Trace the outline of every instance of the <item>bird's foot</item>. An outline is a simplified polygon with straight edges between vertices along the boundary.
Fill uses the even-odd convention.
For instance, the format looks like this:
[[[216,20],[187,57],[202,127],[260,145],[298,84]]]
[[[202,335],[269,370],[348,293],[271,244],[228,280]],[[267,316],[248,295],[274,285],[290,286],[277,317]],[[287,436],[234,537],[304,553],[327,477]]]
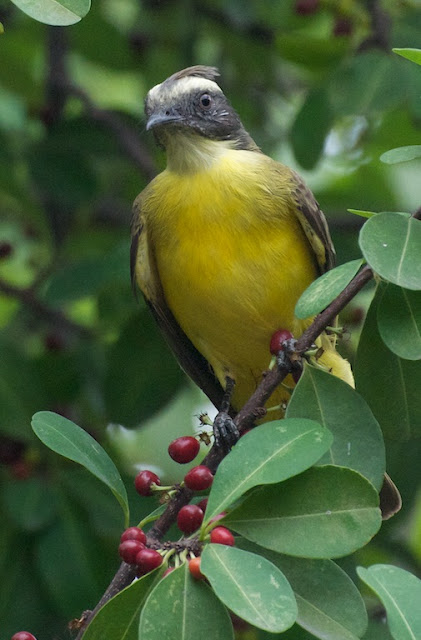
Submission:
[[[216,447],[226,452],[229,452],[231,448],[235,445],[239,438],[239,432],[235,423],[228,413],[221,411],[217,415],[213,423],[214,441]]]
[[[282,348],[277,352],[276,357],[277,366],[283,369],[287,369],[291,372],[293,369],[294,362],[300,358],[296,353],[296,349],[297,339],[292,338],[285,340],[282,344]]]

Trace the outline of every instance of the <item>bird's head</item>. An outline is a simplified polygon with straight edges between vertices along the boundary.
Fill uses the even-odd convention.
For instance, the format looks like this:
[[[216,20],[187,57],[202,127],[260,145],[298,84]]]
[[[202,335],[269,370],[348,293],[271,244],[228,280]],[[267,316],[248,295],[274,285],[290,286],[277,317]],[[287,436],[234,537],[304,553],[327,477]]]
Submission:
[[[217,68],[197,65],[185,69],[174,74],[148,92],[145,103],[145,112],[147,119],[146,128],[153,131],[159,145],[167,149],[171,141],[176,138],[180,144],[180,138],[191,139],[203,138],[213,141],[224,141],[230,144],[233,148],[250,149],[256,149],[255,144],[245,130],[238,115],[227,99],[216,81],[219,74]]]

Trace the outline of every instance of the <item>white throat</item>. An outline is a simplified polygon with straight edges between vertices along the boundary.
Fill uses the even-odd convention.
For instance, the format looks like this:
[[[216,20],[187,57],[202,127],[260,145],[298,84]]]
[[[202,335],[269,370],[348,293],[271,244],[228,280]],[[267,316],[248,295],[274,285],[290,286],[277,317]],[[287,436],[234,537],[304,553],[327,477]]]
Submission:
[[[182,131],[178,132],[173,131],[166,141],[167,165],[168,170],[178,173],[194,173],[207,170],[218,161],[230,150],[235,148],[235,141],[211,140],[202,136]]]

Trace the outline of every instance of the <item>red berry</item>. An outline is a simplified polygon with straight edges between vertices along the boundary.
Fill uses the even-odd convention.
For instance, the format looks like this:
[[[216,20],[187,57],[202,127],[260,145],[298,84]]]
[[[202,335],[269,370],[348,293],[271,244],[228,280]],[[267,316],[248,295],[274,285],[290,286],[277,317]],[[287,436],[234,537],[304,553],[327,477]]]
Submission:
[[[194,579],[198,580],[202,580],[206,577],[201,573],[200,568],[200,564],[201,558],[199,557],[193,557],[189,562],[189,570]]]
[[[345,17],[340,17],[336,19],[333,29],[333,34],[335,37],[348,36],[352,34],[353,29],[353,25],[350,19]]]
[[[213,475],[209,468],[203,465],[198,465],[189,471],[184,478],[184,482],[188,488],[194,491],[198,491],[206,489],[210,487],[213,481]]]
[[[234,546],[235,540],[233,535],[227,528],[220,526],[214,528],[211,532],[210,537],[210,542],[213,543],[222,544],[230,546]]]
[[[320,0],[296,0],[295,5],[295,13],[302,15],[309,15],[316,12],[319,7]]]
[[[139,551],[136,557],[135,563],[137,564],[138,568],[138,574],[143,575],[153,570],[161,565],[163,560],[162,556],[156,550],[145,547]]]
[[[191,436],[184,436],[176,439],[170,443],[168,450],[170,457],[176,462],[180,464],[185,464],[191,462],[198,454],[200,447],[198,440]]]
[[[208,501],[208,498],[203,498],[199,503],[198,501],[197,506],[205,513]]]
[[[163,575],[163,577],[165,577],[170,573],[173,571],[174,571],[175,567],[168,567],[165,571]]]
[[[35,636],[32,634],[26,631],[21,631],[16,633],[12,636],[11,640],[36,640]]]
[[[293,336],[291,332],[287,330],[283,329],[279,329],[274,332],[271,338],[270,343],[270,352],[274,355],[278,355],[279,351],[283,351],[283,344],[284,342],[293,338]]]
[[[145,470],[136,475],[135,482],[135,486],[136,490],[140,495],[144,496],[148,496],[152,495],[153,491],[151,488],[151,484],[161,485],[161,481],[157,475],[151,471]]]
[[[120,557],[128,564],[132,564],[136,563],[136,557],[139,552],[145,548],[145,545],[141,542],[137,540],[129,539],[121,542],[118,549]]]
[[[183,533],[188,534],[192,533],[198,529],[202,523],[204,514],[198,505],[190,504],[181,508],[178,514],[177,519],[177,524],[179,528]]]
[[[127,540],[136,540],[144,544],[146,543],[146,535],[143,530],[135,526],[126,529],[121,535],[120,542],[123,542]]]

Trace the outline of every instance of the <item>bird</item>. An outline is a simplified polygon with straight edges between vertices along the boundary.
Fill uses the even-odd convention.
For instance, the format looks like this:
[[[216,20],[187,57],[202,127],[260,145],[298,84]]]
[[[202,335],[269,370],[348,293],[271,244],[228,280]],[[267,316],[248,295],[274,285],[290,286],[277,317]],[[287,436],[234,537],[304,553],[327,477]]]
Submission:
[[[226,404],[227,392],[232,411],[238,411],[257,387],[270,359],[269,346],[272,335],[281,328],[298,338],[313,319],[298,319],[294,313],[295,304],[303,292],[315,279],[335,266],[335,252],[326,220],[314,196],[297,172],[265,155],[249,134],[218,83],[219,72],[215,67],[196,65],[176,72],[148,92],[145,101],[146,129],[153,132],[156,142],[166,153],[167,165],[136,198],[133,207],[131,255],[131,274],[133,286],[138,285],[169,345],[184,370],[219,409]],[[354,381],[349,362],[335,350],[335,336],[324,333],[318,339],[318,364],[353,387]],[[271,408],[270,419],[283,418],[294,382],[290,374],[268,401]],[[399,492],[386,473],[383,491],[385,518],[401,508]],[[228,438],[228,449],[238,436],[225,425],[231,418],[226,414],[220,422],[214,421],[215,442]]]
[[[334,265],[335,254],[325,218],[311,192],[297,173],[263,154],[245,129],[239,117],[216,82],[219,74],[216,68],[197,65],[177,72],[150,90],[145,100],[146,128],[154,132],[157,144],[166,150],[167,166],[135,200],[132,230],[131,271],[166,338],[183,368],[217,406],[228,379],[235,381],[230,404],[238,411],[255,389],[269,363],[269,345],[272,334],[281,327],[298,337],[312,321],[295,318],[294,307],[299,297],[312,281]],[[353,385],[350,364],[338,354],[331,339],[324,336],[320,363],[335,374]],[[272,403],[280,406],[288,400],[288,390],[281,387]]]

